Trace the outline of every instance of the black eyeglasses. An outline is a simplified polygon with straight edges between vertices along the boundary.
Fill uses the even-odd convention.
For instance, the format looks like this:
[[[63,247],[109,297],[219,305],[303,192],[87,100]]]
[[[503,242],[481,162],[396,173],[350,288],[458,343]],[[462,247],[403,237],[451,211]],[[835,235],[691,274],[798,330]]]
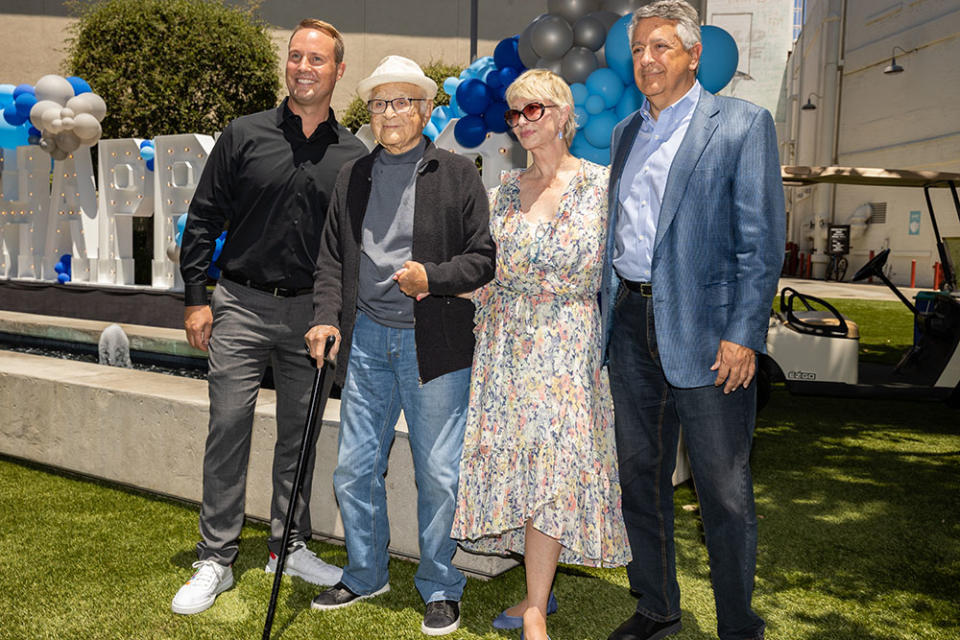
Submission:
[[[395,113],[400,114],[408,112],[415,101],[426,101],[426,99],[411,98],[403,97],[399,97],[391,100],[374,99],[367,102],[367,109],[372,114],[384,114],[388,105],[392,106]]]
[[[504,112],[504,118],[509,127],[513,128],[517,126],[521,115],[529,122],[534,122],[540,120],[543,116],[546,108],[556,108],[558,105],[545,105],[540,102],[533,102],[526,105],[521,110],[509,109]]]

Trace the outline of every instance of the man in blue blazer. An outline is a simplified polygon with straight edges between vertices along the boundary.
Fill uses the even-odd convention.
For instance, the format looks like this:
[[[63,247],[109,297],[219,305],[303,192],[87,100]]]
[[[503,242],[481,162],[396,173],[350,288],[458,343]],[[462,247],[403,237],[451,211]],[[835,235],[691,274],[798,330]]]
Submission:
[[[674,553],[672,482],[679,432],[682,427],[701,508],[721,640],[763,639],[764,623],[751,609],[757,535],[749,457],[756,412],[756,352],[763,350],[769,314],[783,258],[785,215],[774,125],[769,112],[744,101],[711,95],[695,79],[702,49],[697,11],[682,0],[662,0],[636,10],[629,29],[636,84],[645,97],[642,107],[618,125],[613,134],[610,196],[610,230],[602,296],[623,498],[623,509],[634,560],[627,566],[631,590],[639,597],[636,613],[611,634],[610,640],[658,640],[679,631],[681,614]]]

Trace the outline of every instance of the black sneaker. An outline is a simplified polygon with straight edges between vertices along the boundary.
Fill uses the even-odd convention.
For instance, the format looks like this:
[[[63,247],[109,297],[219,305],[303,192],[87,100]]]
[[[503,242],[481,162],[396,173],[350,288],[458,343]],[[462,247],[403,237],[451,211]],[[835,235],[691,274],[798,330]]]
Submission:
[[[323,610],[339,608],[353,604],[363,599],[371,598],[389,591],[390,589],[389,583],[372,593],[365,595],[357,594],[353,592],[340,581],[336,585],[322,592],[313,599],[311,606],[314,609]]]
[[[451,633],[460,627],[460,609],[459,602],[450,600],[428,602],[421,628],[422,633],[431,636],[439,636]]]

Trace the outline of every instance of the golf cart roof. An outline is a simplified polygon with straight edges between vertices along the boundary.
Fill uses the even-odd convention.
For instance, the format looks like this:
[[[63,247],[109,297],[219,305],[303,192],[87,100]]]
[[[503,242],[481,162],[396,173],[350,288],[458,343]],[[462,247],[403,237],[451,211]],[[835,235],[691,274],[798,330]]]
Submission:
[[[951,180],[956,185],[960,185],[960,174],[923,170],[919,171],[875,168],[831,166],[781,166],[782,180],[785,186],[801,186],[824,183],[852,185],[903,187],[948,187]]]

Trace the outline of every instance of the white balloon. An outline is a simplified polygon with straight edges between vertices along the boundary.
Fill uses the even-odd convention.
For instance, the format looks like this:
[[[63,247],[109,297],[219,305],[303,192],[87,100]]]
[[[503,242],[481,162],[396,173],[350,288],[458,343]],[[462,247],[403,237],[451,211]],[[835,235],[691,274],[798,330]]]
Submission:
[[[87,113],[90,114],[93,106],[87,97],[90,93],[88,93],[75,96],[67,101],[66,108],[73,110],[75,114]]]
[[[77,114],[71,109],[65,107],[60,110],[60,117],[63,119],[72,118]]]
[[[81,143],[79,138],[71,131],[63,131],[63,132],[56,134],[55,140],[58,148],[63,150],[69,153],[77,149]]]
[[[107,106],[103,99],[98,95],[94,93],[85,93],[86,99],[91,105],[90,113],[101,123],[107,112]]]
[[[56,134],[63,130],[63,125],[62,121],[58,116],[57,118],[52,119],[48,125],[44,127],[43,131],[48,131],[52,134]]]
[[[166,250],[166,254],[169,259],[175,264],[179,262],[181,247],[176,244],[175,242],[171,242],[168,246]]]
[[[38,100],[50,100],[55,102],[62,106],[74,95],[74,90],[72,86],[64,77],[54,74],[50,74],[42,77],[35,85],[35,94]]]
[[[82,144],[87,145],[92,145],[99,139],[102,133],[102,129],[100,123],[90,113],[80,113],[74,119],[73,133],[80,139]]]
[[[42,100],[34,104],[30,111],[29,118],[32,125],[38,129],[42,129],[42,120],[44,112],[56,110],[58,114],[61,107],[58,103],[48,100]]]

